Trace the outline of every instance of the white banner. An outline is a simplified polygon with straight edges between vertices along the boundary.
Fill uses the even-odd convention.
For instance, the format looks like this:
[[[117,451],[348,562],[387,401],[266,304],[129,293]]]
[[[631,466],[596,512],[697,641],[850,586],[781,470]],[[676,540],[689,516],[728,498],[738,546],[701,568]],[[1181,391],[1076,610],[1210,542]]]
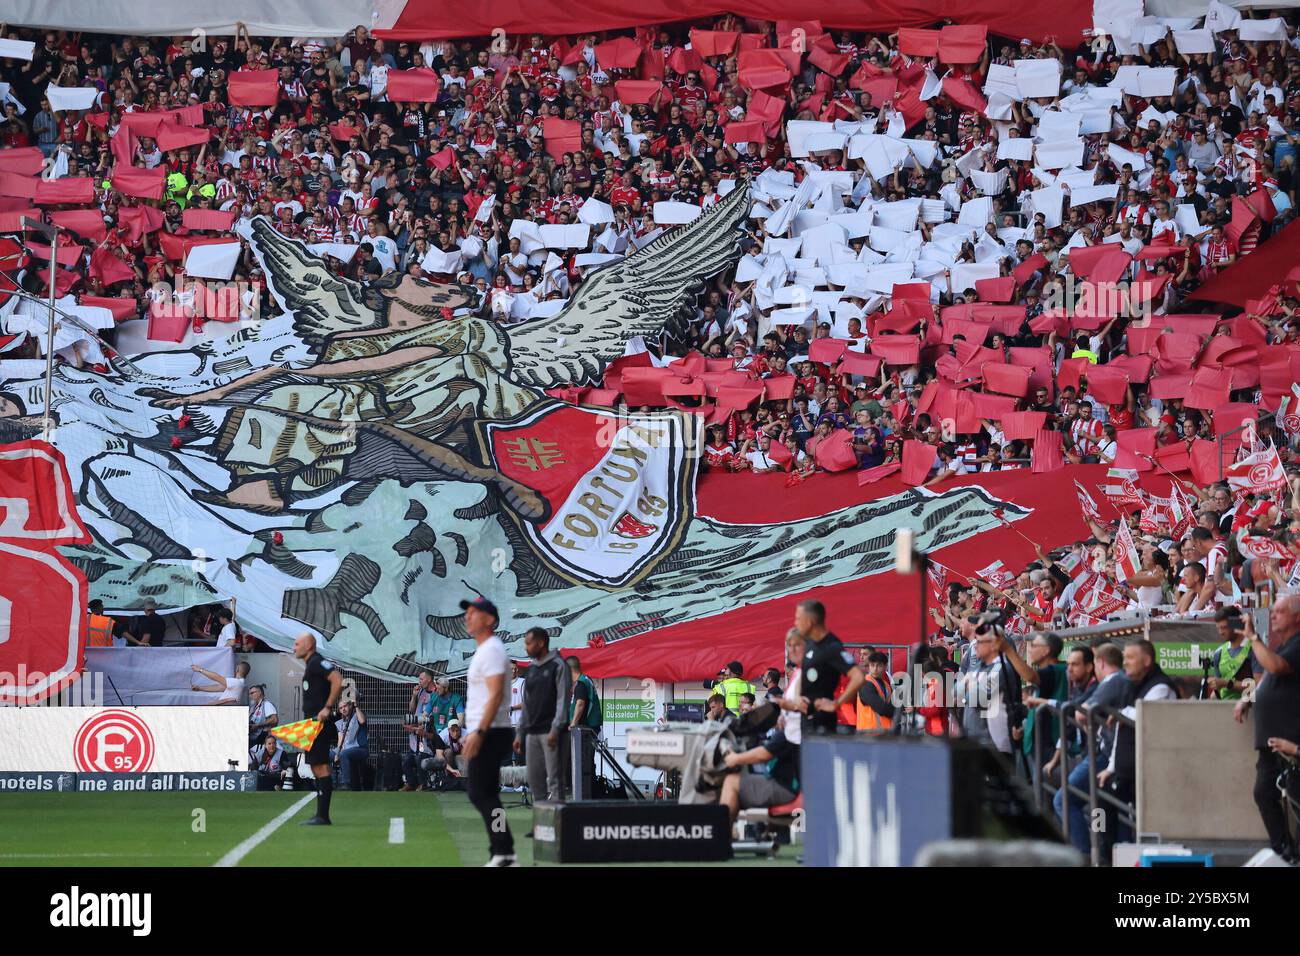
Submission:
[[[136,708],[48,707],[0,708],[0,738],[6,742],[0,749],[0,772],[81,772],[85,773],[220,772],[243,768],[247,761],[247,709],[240,707],[176,707]]]
[[[209,704],[221,695],[191,690],[193,684],[210,685],[214,682],[191,669],[195,665],[228,678],[233,677],[235,662],[233,649],[208,647],[185,648],[87,647],[85,673],[96,687],[102,674],[101,704],[130,707]]]

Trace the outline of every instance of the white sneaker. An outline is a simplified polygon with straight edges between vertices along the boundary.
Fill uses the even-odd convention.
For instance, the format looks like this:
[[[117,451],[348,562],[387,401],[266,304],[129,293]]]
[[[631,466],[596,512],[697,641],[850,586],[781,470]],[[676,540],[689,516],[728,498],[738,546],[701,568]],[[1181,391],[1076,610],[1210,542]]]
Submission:
[[[517,855],[493,855],[490,859],[484,866],[487,867],[518,867]]]

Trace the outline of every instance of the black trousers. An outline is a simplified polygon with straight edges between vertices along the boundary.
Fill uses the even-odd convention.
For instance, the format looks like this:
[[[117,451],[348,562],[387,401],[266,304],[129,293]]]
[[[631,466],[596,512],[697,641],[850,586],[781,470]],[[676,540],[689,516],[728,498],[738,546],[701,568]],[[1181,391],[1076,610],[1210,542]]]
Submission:
[[[1277,784],[1278,777],[1286,765],[1280,756],[1267,748],[1257,749],[1256,776],[1253,795],[1262,820],[1267,831],[1271,848],[1280,855],[1286,855],[1295,851],[1294,836],[1288,832],[1286,816]],[[1300,801],[1300,787],[1293,780],[1289,789],[1292,800]]]
[[[512,752],[514,733],[512,728],[492,728],[488,731],[478,752],[468,763],[466,788],[471,802],[483,818],[488,835],[492,855],[512,855],[514,851],[513,839],[499,798],[500,782],[500,768]]]

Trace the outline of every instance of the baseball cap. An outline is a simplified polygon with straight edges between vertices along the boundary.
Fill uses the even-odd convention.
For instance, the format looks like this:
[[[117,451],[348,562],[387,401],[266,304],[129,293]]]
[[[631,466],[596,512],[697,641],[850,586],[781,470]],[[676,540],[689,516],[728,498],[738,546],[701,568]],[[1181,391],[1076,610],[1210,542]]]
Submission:
[[[494,603],[481,596],[478,596],[471,600],[460,600],[459,605],[462,610],[466,610],[471,607],[492,615],[495,619],[499,620],[499,613]]]
[[[454,726],[458,727],[462,725],[458,718],[453,718],[448,721],[447,727],[449,728]]]

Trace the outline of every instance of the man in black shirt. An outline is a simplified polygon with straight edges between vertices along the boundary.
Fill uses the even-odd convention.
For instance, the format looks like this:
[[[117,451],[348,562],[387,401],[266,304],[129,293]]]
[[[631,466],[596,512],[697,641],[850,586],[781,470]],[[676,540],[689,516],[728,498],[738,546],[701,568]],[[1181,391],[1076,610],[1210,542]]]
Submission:
[[[532,663],[524,673],[522,709],[514,743],[514,751],[525,755],[530,790],[535,800],[564,801],[562,735],[568,724],[567,703],[570,693],[570,671],[560,654],[550,649],[550,634],[543,628],[535,627],[526,632],[523,643]]]
[[[156,601],[152,598],[147,598],[144,603],[145,613],[136,617],[131,621],[126,639],[128,644],[134,646],[148,646],[157,647],[162,645],[166,624],[165,620],[156,613]]]
[[[807,726],[817,733],[836,733],[836,709],[851,701],[856,701],[858,692],[865,681],[865,675],[838,638],[825,627],[825,606],[816,600],[804,600],[797,605],[794,626],[805,639],[806,649],[801,668],[801,693]],[[837,693],[841,677],[848,675],[848,681],[843,690]]]
[[[316,780],[317,796],[317,808],[314,816],[301,824],[310,826],[331,825],[329,811],[333,785],[331,776],[330,747],[337,742],[337,729],[334,722],[334,709],[342,692],[342,677],[336,666],[317,652],[315,636],[303,633],[294,642],[294,656],[305,662],[302,699],[304,718],[321,721],[323,726],[306,754],[306,759]]]
[[[728,808],[732,823],[736,820],[740,809],[772,807],[790,803],[795,799],[799,789],[799,746],[788,741],[782,733],[777,732],[762,744],[746,751],[727,753],[723,761],[728,768],[739,768],[766,762],[770,768],[768,774],[764,775],[742,771],[731,774],[724,778],[720,802]]]
[[[1257,773],[1254,786],[1254,797],[1269,838],[1272,850],[1295,863],[1297,848],[1287,830],[1286,816],[1280,802],[1277,780],[1285,765],[1274,745],[1276,741],[1300,742],[1300,596],[1290,594],[1279,598],[1269,612],[1269,641],[1265,642],[1255,631],[1251,615],[1244,616],[1245,631],[1252,653],[1265,673],[1254,693],[1255,747],[1257,751]],[[1235,718],[1242,723],[1253,705],[1247,697],[1235,707]],[[1290,797],[1300,802],[1300,793],[1292,786]]]

